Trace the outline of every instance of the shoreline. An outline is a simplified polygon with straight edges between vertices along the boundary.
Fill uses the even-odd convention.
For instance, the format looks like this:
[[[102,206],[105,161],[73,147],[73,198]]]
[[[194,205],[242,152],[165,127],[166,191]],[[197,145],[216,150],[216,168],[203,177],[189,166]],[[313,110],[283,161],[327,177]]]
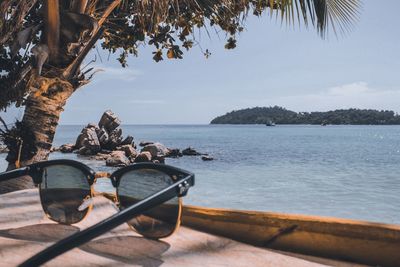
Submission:
[[[124,133],[133,135],[138,140],[158,140],[170,147],[185,147],[193,144],[201,152],[208,152],[217,159],[210,162],[202,162],[200,158],[183,157],[178,160],[170,159],[165,163],[190,170],[195,173],[198,180],[197,192],[190,197],[190,204],[203,206],[278,211],[292,213],[312,214],[390,223],[400,223],[400,208],[396,203],[400,202],[397,187],[400,182],[398,174],[398,162],[400,162],[400,139],[398,126],[338,126],[334,127],[306,126],[286,126],[270,128],[263,126],[218,126],[183,127],[123,126]],[[57,146],[75,139],[82,127],[60,127],[53,143]],[[99,171],[108,171],[102,162],[95,162],[72,154],[68,155],[53,153],[51,158],[69,158],[85,162]],[[227,194],[220,194],[221,188],[227,191]],[[3,159],[0,167],[5,168]],[[1,159],[5,158],[6,154],[1,154]]]

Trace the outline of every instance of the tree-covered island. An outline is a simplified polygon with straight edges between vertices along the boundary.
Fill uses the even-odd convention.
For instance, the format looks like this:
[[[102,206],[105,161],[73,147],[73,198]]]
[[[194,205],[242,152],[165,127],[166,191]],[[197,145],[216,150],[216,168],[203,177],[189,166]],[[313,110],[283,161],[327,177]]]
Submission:
[[[272,122],[278,124],[321,124],[346,125],[350,124],[357,125],[400,125],[400,115],[393,111],[387,110],[359,109],[352,108],[350,109],[340,109],[332,111],[322,112],[294,112],[278,106],[272,107],[259,107],[236,110],[215,118],[211,122],[211,124],[266,124]]]

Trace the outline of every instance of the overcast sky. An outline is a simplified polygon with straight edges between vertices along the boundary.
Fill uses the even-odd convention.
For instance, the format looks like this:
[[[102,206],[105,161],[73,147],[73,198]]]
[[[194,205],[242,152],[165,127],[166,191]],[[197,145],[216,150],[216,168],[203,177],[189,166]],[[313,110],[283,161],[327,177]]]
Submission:
[[[202,49],[208,48],[213,54],[206,60],[197,46],[185,54],[183,60],[165,60],[156,64],[151,57],[152,47],[140,49],[138,58],[129,58],[129,68],[122,69],[114,59],[107,60],[107,53],[102,53],[102,64],[98,59],[94,66],[105,70],[96,75],[91,83],[78,90],[69,101],[61,118],[61,124],[85,124],[91,121],[97,121],[104,109],[112,109],[127,124],[208,124],[212,118],[235,109],[259,106],[279,105],[295,111],[322,111],[349,107],[359,108],[390,109],[400,113],[400,18],[398,14],[400,7],[400,0],[385,0],[383,5],[373,0],[363,0],[364,4],[359,21],[351,33],[337,39],[332,34],[328,40],[322,40],[312,28],[289,28],[266,16],[262,18],[249,18],[246,23],[246,29],[238,39],[237,48],[233,50],[224,50],[224,39],[212,34],[211,40],[203,33],[201,41]]]

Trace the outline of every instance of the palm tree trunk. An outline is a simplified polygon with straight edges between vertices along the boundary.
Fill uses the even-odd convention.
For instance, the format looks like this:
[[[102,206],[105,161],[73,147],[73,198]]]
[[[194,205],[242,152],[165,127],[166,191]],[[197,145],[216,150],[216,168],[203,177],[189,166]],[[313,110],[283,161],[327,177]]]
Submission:
[[[35,162],[45,160],[48,158],[58,123],[61,112],[62,112],[67,100],[75,90],[69,82],[58,78],[53,78],[37,77],[30,85],[30,93],[26,102],[26,106],[22,122],[25,125],[32,131],[36,139],[34,146],[36,147],[37,151],[33,157],[29,159],[22,159],[20,163],[22,167]],[[15,164],[10,162],[8,170],[9,169],[15,168]],[[24,140],[23,144],[27,144],[31,140]]]
[[[68,82],[59,78],[54,78],[36,77],[30,84],[30,88],[31,92],[28,97],[22,123],[30,129],[34,135],[36,140],[34,144],[28,144],[33,140],[23,140],[23,145],[34,145],[38,151],[30,158],[22,158],[20,162],[20,166],[25,166],[34,162],[47,160],[49,156],[60,115],[68,99],[76,89]],[[16,179],[0,183],[0,194],[23,189],[33,188],[32,178],[26,176]],[[16,168],[15,162],[9,162],[7,170],[11,170]]]
[[[49,78],[39,77],[34,82],[31,89],[32,93],[28,97],[22,122],[32,130],[36,138],[36,142],[37,152],[33,158],[21,162],[21,165],[25,165],[34,162],[45,160],[48,158],[60,116],[67,101],[74,91],[73,86],[67,81],[57,78]]]
[[[33,134],[34,138],[23,138],[23,149],[34,147],[31,153],[25,153],[20,162],[20,166],[24,166],[39,161],[47,160],[49,156],[60,115],[68,99],[78,87],[85,83],[78,83],[76,78],[83,60],[100,37],[102,32],[101,27],[105,21],[112,12],[121,2],[121,0],[113,0],[105,10],[98,22],[98,27],[94,31],[90,39],[86,42],[84,47],[78,56],[60,73],[60,68],[55,68],[47,73],[58,76],[53,78],[45,77],[37,77],[31,76],[31,80],[29,83],[29,95],[26,100],[24,116],[21,123]],[[66,51],[60,51],[60,29],[59,0],[45,0],[45,36],[44,41],[49,48],[50,52],[50,57],[49,61],[50,65],[57,66],[59,56]],[[30,177],[22,177],[15,180],[0,183],[0,193],[34,187]],[[16,168],[16,147],[10,148],[9,146],[10,151],[7,158],[9,160],[8,171]],[[79,0],[73,2],[73,10],[81,14],[86,8],[88,1],[84,0]],[[75,81],[73,85],[68,81]]]

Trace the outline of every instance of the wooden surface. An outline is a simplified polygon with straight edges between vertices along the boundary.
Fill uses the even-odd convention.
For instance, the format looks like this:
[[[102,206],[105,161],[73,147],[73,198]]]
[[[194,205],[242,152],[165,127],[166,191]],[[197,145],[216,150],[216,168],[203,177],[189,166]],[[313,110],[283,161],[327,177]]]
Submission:
[[[295,266],[299,267],[306,266],[327,266],[313,262],[318,259],[309,258],[306,260],[290,255],[279,252],[255,247],[224,238],[181,227],[174,235],[161,241],[148,240],[138,235],[124,224],[105,235],[101,236],[82,246],[60,256],[45,265],[48,266],[163,266],[227,266],[231,267],[238,266]],[[38,195],[36,189],[29,189],[6,194],[0,196],[0,266],[15,266],[54,242],[77,231],[81,228],[85,228],[107,217],[116,212],[109,201],[102,197],[96,197],[94,209],[84,221],[76,225],[70,226],[56,224],[46,218],[41,208]],[[352,266],[345,264],[335,263],[336,266]]]
[[[242,242],[257,246],[333,259],[338,259],[376,266],[400,267],[400,225],[394,225],[327,217],[277,213],[271,212],[247,211],[186,206],[183,212],[184,224],[200,231],[227,237]]]

